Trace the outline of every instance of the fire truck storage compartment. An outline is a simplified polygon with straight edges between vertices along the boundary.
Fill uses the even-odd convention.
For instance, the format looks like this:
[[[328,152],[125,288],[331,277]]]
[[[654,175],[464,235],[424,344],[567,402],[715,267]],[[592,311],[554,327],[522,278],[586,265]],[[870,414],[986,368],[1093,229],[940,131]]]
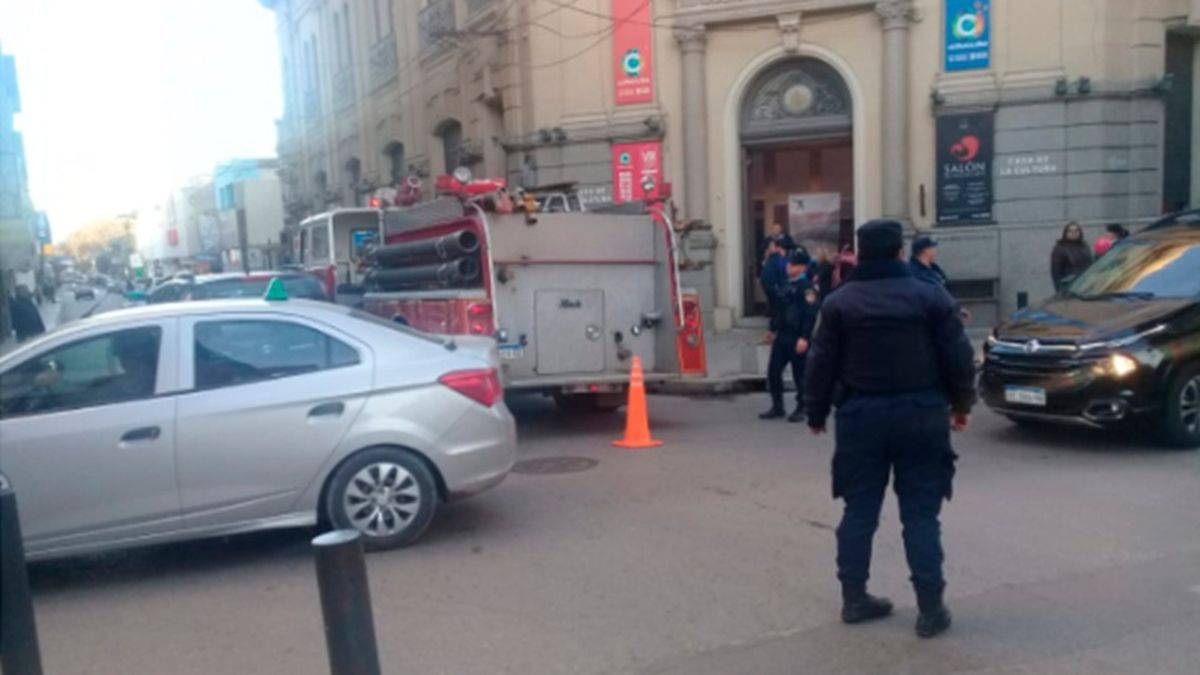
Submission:
[[[506,382],[513,388],[533,388],[549,382],[627,382],[633,355],[639,356],[648,375],[677,370],[676,336],[665,232],[648,214],[536,213],[536,222],[530,224],[523,214],[491,214],[492,281],[498,334],[516,356],[505,361]]]
[[[557,374],[603,372],[605,365],[604,293],[600,290],[540,290],[535,293],[535,344],[537,373],[545,375]]]

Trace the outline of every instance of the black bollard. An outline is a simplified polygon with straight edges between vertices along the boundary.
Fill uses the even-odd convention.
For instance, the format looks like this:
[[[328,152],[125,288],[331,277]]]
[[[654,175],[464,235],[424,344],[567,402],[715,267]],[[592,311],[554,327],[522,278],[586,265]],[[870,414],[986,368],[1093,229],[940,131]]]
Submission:
[[[358,532],[351,530],[337,530],[316,537],[312,542],[315,558],[331,675],[380,675],[381,671],[378,655],[362,541]]]
[[[0,488],[0,670],[6,675],[42,675],[39,647],[25,560],[25,556],[15,494],[10,488]]]

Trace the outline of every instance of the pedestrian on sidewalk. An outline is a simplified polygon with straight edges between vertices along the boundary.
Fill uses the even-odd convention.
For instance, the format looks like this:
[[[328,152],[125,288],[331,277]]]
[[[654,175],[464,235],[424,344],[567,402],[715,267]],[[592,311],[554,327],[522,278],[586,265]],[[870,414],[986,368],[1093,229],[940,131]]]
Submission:
[[[1064,290],[1069,283],[1089,266],[1093,259],[1093,255],[1085,240],[1081,226],[1075,222],[1071,222],[1063,227],[1061,236],[1051,251],[1051,275],[1056,290],[1060,292]]]
[[[34,302],[32,295],[28,287],[24,285],[16,285],[15,294],[11,308],[12,320],[18,343],[21,343],[32,337],[45,333],[45,327],[38,307]]]
[[[817,293],[808,275],[808,268],[811,262],[810,255],[801,246],[790,253],[787,262],[787,282],[779,287],[775,313],[771,317],[770,327],[772,342],[767,378],[772,407],[760,415],[761,420],[777,419],[785,416],[783,374],[786,367],[790,364],[796,388],[797,407],[787,418],[789,422],[797,423],[804,420],[803,381],[806,357],[818,308]]]
[[[1098,259],[1110,250],[1112,246],[1129,236],[1130,232],[1123,226],[1113,222],[1106,227],[1106,232],[1097,239],[1093,248],[1094,258]]]
[[[818,298],[821,303],[833,288],[833,280],[835,268],[829,249],[822,247],[817,250],[815,263],[812,267],[812,272],[813,280],[818,292]]]
[[[796,243],[792,237],[786,231],[784,227],[781,223],[776,222],[771,225],[769,233],[767,237],[767,242],[774,242],[782,248],[785,252],[789,252],[797,247]]]
[[[872,545],[889,479],[894,473],[906,554],[919,607],[916,631],[920,637],[932,637],[949,628],[951,617],[943,602],[944,584],[939,518],[942,501],[950,499],[955,456],[950,444],[950,430],[965,430],[975,398],[973,352],[954,303],[946,292],[916,279],[903,257],[903,227],[895,220],[875,220],[857,230],[859,263],[846,283],[822,306],[811,349],[805,383],[808,424],[814,434],[824,433],[831,407],[836,403],[835,453],[832,462],[833,496],[844,500],[844,515],[837,529],[837,568],[843,596],[842,620],[849,625],[887,616],[893,609],[890,601],[867,594]]]

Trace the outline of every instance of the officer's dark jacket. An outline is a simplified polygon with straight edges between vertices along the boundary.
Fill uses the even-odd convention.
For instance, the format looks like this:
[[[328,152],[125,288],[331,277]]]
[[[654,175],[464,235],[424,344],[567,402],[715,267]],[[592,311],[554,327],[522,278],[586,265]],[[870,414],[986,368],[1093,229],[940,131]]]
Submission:
[[[780,287],[788,282],[786,267],[786,261],[784,255],[777,253],[767,258],[763,266],[760,276],[760,282],[764,291],[772,302],[777,294]]]
[[[785,279],[785,283],[779,286],[776,295],[777,301],[774,306],[774,312],[770,320],[770,330],[775,333],[809,339],[817,320],[818,306],[814,303],[809,303],[805,292],[814,287],[805,275],[794,280]]]
[[[941,389],[957,412],[968,412],[975,401],[973,351],[952,298],[942,289],[914,278],[908,265],[899,260],[861,262],[849,280],[826,298],[809,352],[805,376],[806,410],[810,425],[822,425],[830,413],[836,387],[840,385],[847,396],[893,394]]]
[[[918,279],[935,285],[944,287],[947,283],[947,277],[939,266],[935,262],[928,267],[915,258],[910,260],[910,265],[914,276]]]

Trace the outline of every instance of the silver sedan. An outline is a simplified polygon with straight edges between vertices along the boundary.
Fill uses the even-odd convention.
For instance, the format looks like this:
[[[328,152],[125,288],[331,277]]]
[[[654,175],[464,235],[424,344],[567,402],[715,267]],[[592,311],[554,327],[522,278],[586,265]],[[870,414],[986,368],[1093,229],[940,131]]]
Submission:
[[[503,401],[493,342],[482,338],[438,338],[333,304],[304,301],[233,300],[163,305],[117,311],[68,325],[0,359],[0,478],[17,492],[28,555],[35,559],[176,540],[313,524],[360,530],[370,549],[409,545],[425,531],[441,502],[478,493],[501,482],[514,464],[516,445],[515,423]]]

